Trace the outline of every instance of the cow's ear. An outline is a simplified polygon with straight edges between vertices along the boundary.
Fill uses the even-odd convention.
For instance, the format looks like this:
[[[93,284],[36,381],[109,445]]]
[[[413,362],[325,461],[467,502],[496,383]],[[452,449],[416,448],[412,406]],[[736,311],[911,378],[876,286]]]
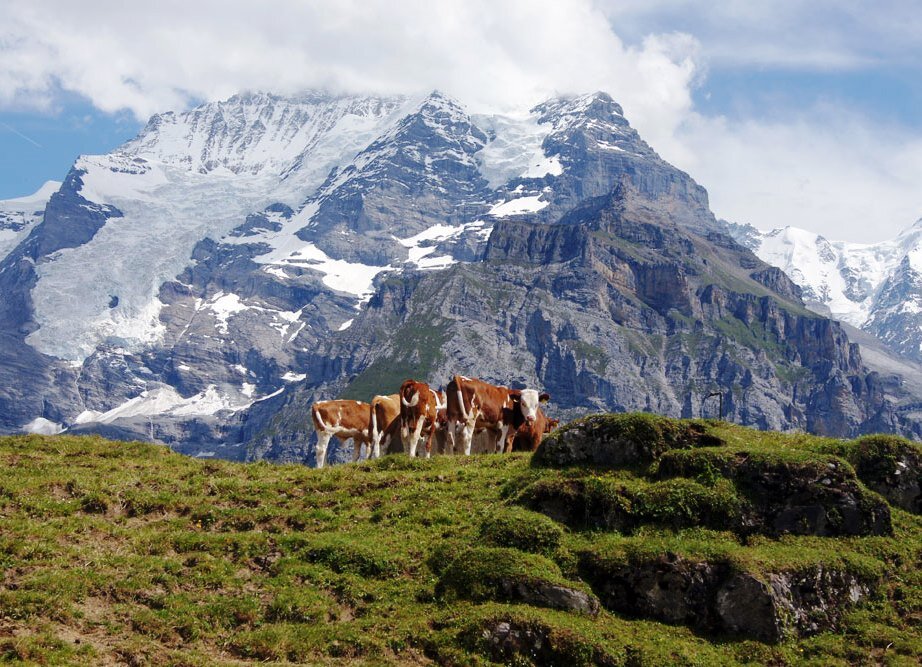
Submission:
[[[545,403],[549,401],[550,400],[550,396],[549,394],[545,392],[546,393],[541,393],[539,396],[539,400],[541,403]]]

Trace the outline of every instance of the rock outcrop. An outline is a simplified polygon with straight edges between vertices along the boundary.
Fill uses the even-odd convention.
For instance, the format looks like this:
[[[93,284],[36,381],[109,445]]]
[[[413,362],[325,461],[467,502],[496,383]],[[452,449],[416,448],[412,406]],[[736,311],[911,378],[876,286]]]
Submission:
[[[657,619],[668,623],[689,625],[703,631],[739,635],[767,642],[778,642],[788,637],[805,635],[835,627],[848,607],[865,599],[876,589],[875,579],[845,570],[819,564],[796,571],[773,571],[757,574],[740,570],[725,562],[691,559],[672,553],[635,562],[625,562],[587,552],[581,559],[580,570],[607,608],[634,616]]]

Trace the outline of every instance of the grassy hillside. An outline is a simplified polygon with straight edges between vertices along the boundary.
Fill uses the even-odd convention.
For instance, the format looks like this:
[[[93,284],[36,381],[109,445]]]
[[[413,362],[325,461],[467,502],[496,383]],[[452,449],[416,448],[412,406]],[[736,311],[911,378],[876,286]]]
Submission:
[[[715,422],[690,424],[630,415],[611,423],[576,426],[550,443],[535,462],[530,455],[439,457],[428,462],[393,455],[378,461],[323,469],[188,459],[161,447],[84,437],[0,437],[0,660],[50,664],[238,664],[265,662],[324,664],[697,664],[918,664],[922,651],[918,628],[922,615],[922,519],[868,489],[897,470],[900,456],[920,452],[914,445],[885,441],[845,442],[799,435],[764,434]],[[850,581],[845,597],[830,597],[810,621],[785,619],[783,638],[773,640],[709,629],[688,618],[653,620],[662,610],[627,604],[651,564],[658,573],[670,567],[757,583],[813,574],[827,582]],[[837,519],[829,504],[822,525],[802,520],[794,536],[761,490],[765,484],[798,478],[806,470],[815,490],[847,488],[858,515]],[[606,428],[634,446],[628,461],[555,462],[573,431]],[[670,590],[660,582],[668,617]]]

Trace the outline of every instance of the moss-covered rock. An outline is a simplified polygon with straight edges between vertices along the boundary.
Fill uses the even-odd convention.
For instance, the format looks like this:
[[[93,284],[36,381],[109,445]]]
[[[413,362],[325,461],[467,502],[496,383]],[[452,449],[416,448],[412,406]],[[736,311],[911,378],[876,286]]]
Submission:
[[[744,504],[739,497],[733,485],[727,480],[718,480],[714,485],[705,485],[693,480],[678,478],[655,483],[640,489],[633,494],[632,501],[633,515],[635,523],[652,523],[674,527],[700,526],[726,530],[741,531]]]
[[[843,456],[852,463],[859,478],[865,485],[884,496],[891,504],[917,514],[922,513],[922,447],[918,444],[897,436],[889,435],[874,435],[863,437],[855,441],[844,443],[837,453]]]
[[[768,534],[792,534],[830,536],[851,535],[892,535],[892,527],[889,507],[883,499],[860,484],[851,466],[839,457],[799,452],[775,453],[703,449],[692,451],[671,451],[664,454],[658,463],[658,475],[662,478],[683,477],[695,479],[716,476],[730,479],[744,500],[742,522],[744,532]]]
[[[611,530],[628,533],[645,524],[657,524],[676,528],[696,526],[743,531],[743,503],[728,479],[709,486],[694,481],[680,478],[651,483],[636,482],[629,487],[614,480],[591,475],[585,477],[541,480],[526,487],[518,496],[518,502],[557,521],[576,529]]]
[[[786,638],[806,635],[837,627],[846,609],[870,595],[876,586],[876,581],[863,572],[828,566],[818,562],[806,567],[760,572],[747,571],[728,558],[699,558],[667,553],[638,558],[587,551],[580,555],[580,571],[607,608],[633,616],[690,626],[705,632],[733,634],[768,642],[778,642]]]
[[[456,557],[442,569],[435,590],[436,595],[444,599],[460,598],[475,601],[499,601],[520,602],[531,605],[595,615],[599,608],[598,599],[580,586],[563,578],[557,565],[546,558],[533,554],[526,554],[515,549],[488,547],[474,547],[456,553]]]
[[[550,556],[557,550],[564,532],[558,524],[545,516],[515,507],[506,507],[481,523],[480,536],[486,545],[515,548],[522,551]]]
[[[518,495],[518,502],[555,520],[577,529],[599,529],[625,531],[631,529],[635,523],[632,513],[629,493],[622,484],[599,477],[588,476],[583,478],[538,480],[527,487]]]
[[[621,666],[623,662],[600,647],[571,632],[542,621],[513,614],[507,614],[480,620],[461,634],[461,642],[473,650],[503,664],[514,665],[520,664],[538,667],[561,665],[576,667],[591,666],[610,667]]]
[[[720,445],[721,440],[708,432],[706,425],[700,422],[677,420],[644,413],[602,414],[578,419],[560,428],[545,438],[533,457],[533,464],[539,466],[561,467],[577,465],[589,465],[601,467],[618,468],[648,465],[668,450]]]

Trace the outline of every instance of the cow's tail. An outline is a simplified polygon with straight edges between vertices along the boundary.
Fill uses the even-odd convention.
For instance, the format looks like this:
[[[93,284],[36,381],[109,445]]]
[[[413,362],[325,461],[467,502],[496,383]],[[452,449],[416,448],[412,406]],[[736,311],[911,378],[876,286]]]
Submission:
[[[460,376],[455,376],[454,378],[459,406],[464,422],[467,422],[469,419],[469,415],[466,408],[463,395],[462,388],[462,381]]]
[[[321,430],[327,430],[327,427],[323,420],[321,416],[320,411],[317,406],[312,406],[312,415],[315,425],[319,426]]]

